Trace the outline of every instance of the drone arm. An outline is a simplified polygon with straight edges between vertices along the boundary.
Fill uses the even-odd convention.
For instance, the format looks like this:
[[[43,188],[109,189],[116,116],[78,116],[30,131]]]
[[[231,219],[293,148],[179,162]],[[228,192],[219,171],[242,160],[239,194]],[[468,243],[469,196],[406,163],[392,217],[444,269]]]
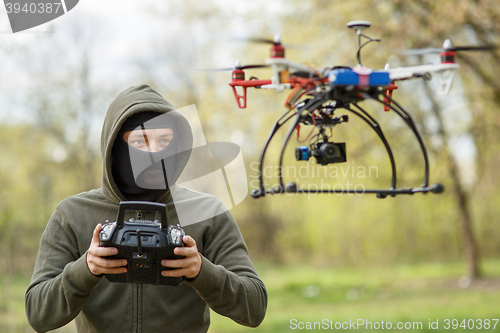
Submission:
[[[299,110],[296,115],[296,117],[295,121],[290,127],[285,136],[285,138],[283,142],[281,150],[280,155],[278,170],[278,174],[280,189],[279,188],[280,191],[284,189],[283,179],[282,172],[283,159],[284,151],[291,136],[297,125],[299,125],[301,117],[301,113]]]
[[[377,134],[381,140],[385,147],[389,156],[390,161],[391,165],[392,173],[391,190],[396,188],[397,177],[396,168],[394,157],[392,151],[389,144],[384,135],[380,126],[376,120],[372,117],[363,109],[356,103],[353,103],[354,106],[364,114],[362,114],[348,107],[346,107],[347,110],[353,113],[365,121]]]
[[[429,182],[429,163],[427,151],[425,145],[421,136],[413,120],[408,112],[398,103],[394,99],[389,98],[389,100],[406,116],[402,118],[404,118],[412,130],[421,148],[424,160],[424,165],[425,169],[423,187],[427,187]],[[391,108],[395,109],[394,107]]]
[[[294,113],[284,120],[283,119],[290,113],[291,109],[290,109],[281,116],[281,117],[276,120],[266,140],[260,157],[259,164],[259,176],[258,174],[259,182],[259,190],[253,190],[251,194],[252,197],[257,198],[266,194],[266,191],[263,184],[263,165],[266,152],[270,142],[274,136],[277,131],[290,119],[294,116]]]
[[[424,65],[405,67],[401,67],[385,69],[384,72],[388,72],[390,77],[391,81],[403,80],[421,77],[426,74],[431,73],[444,71],[451,70],[457,70],[460,66],[455,63],[441,63],[443,64],[428,65]]]
[[[424,143],[417,128],[416,127],[414,122],[410,115],[403,107],[390,97],[386,95],[382,95],[384,96],[383,101],[376,99],[375,100],[383,104],[391,109],[401,117],[410,128],[416,137],[421,149],[423,155],[424,161],[424,169],[425,167],[424,176],[424,181],[422,187],[427,187],[429,182],[429,164],[427,151]],[[385,102],[386,98],[390,102],[388,103]],[[396,107],[392,106],[395,105]]]
[[[263,85],[258,88],[265,89],[271,89],[278,90],[282,88],[290,89],[292,86],[292,85],[288,83],[280,84],[274,83],[270,83],[272,84]]]
[[[229,85],[233,87],[237,86],[246,87],[259,87],[265,85],[270,84],[273,82],[270,80],[237,80],[239,81],[234,81],[229,83]]]
[[[279,191],[283,191],[284,189],[283,179],[282,175],[282,171],[284,152],[288,143],[293,132],[300,123],[301,118],[303,112],[307,112],[311,113],[323,104],[325,100],[325,96],[326,92],[318,95],[314,98],[310,100],[303,106],[299,109],[297,109],[297,115],[295,121],[289,128],[287,132],[283,141],[280,156],[278,168],[278,172],[279,184],[280,186]]]

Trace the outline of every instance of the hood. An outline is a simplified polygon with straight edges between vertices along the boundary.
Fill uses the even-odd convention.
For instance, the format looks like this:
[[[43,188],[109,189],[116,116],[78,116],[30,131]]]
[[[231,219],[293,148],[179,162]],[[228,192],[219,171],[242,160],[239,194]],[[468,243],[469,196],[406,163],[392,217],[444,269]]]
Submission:
[[[142,112],[155,112],[161,114],[168,113],[176,118],[181,125],[184,131],[190,135],[185,139],[178,143],[178,148],[186,153],[178,156],[175,167],[175,171],[176,179],[180,176],[189,159],[191,149],[193,143],[190,125],[185,117],[179,112],[165,99],[149,85],[143,84],[128,88],[117,96],[110,105],[105,117],[101,135],[101,157],[103,162],[102,183],[102,190],[105,195],[113,201],[117,202],[126,200],[125,196],[121,193],[113,177],[112,168],[112,148],[118,133],[123,123],[132,115]],[[169,193],[166,191],[166,195],[161,197],[160,201]]]

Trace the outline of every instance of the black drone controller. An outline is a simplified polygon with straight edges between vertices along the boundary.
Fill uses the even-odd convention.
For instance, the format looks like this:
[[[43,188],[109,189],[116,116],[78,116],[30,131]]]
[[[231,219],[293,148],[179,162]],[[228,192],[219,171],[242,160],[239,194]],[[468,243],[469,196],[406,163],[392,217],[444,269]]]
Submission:
[[[106,274],[107,279],[111,282],[126,282],[133,283],[178,286],[182,281],[183,277],[164,277],[160,272],[171,269],[161,265],[161,259],[179,259],[184,257],[173,254],[173,249],[184,245],[182,241],[185,234],[180,225],[174,226],[169,226],[166,211],[166,205],[161,203],[137,201],[125,201],[120,203],[117,221],[104,224],[100,233],[100,245],[104,247],[115,247],[119,250],[117,254],[105,258],[112,259],[127,259],[127,272],[122,274]],[[127,211],[134,211],[137,219],[131,218],[125,222],[124,218]],[[145,219],[150,215],[155,215],[155,219]]]

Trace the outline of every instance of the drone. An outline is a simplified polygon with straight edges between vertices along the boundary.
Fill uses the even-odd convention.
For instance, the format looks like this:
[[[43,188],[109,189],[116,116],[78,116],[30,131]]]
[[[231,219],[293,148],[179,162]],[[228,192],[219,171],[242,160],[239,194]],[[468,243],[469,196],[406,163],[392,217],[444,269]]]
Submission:
[[[442,63],[393,68],[387,64],[383,70],[376,70],[363,66],[361,60],[361,49],[370,43],[381,41],[365,35],[363,31],[372,25],[367,21],[351,21],[346,26],[355,31],[358,38],[357,63],[355,67],[338,66],[319,69],[285,58],[285,48],[278,34],[272,40],[257,38],[249,41],[271,44],[270,57],[261,65],[250,65],[242,66],[238,60],[234,68],[222,70],[232,70],[232,79],[230,85],[239,108],[247,108],[247,88],[272,89],[280,92],[288,89],[292,90],[284,102],[287,109],[274,123],[265,142],[259,161],[259,188],[252,191],[250,196],[257,198],[272,194],[292,193],[311,194],[322,194],[343,193],[360,194],[356,189],[302,189],[295,183],[284,184],[282,172],[284,152],[294,131],[299,131],[301,125],[313,125],[318,134],[310,136],[309,145],[295,147],[295,157],[297,161],[307,161],[313,157],[322,166],[334,163],[342,163],[347,161],[345,143],[333,142],[330,134],[333,127],[348,121],[348,115],[336,116],[335,111],[343,108],[361,119],[373,129],[383,144],[389,157],[392,174],[390,189],[364,189],[362,193],[373,193],[379,198],[404,194],[427,193],[442,193],[445,187],[439,183],[429,184],[429,161],[426,146],[411,116],[400,103],[393,99],[393,91],[398,88],[395,82],[417,78],[430,79],[432,74],[439,73],[441,79],[438,85],[438,94],[445,95],[449,92],[459,64],[455,63],[456,51],[493,50],[495,46],[469,46],[453,47],[449,39],[445,41],[442,48],[434,48],[410,50],[402,53],[418,55],[430,53],[440,53]],[[359,104],[367,99],[383,105],[384,111],[393,111],[402,119],[413,133],[421,150],[424,168],[422,185],[414,188],[397,188],[396,164],[392,150],[377,120]],[[265,188],[263,178],[263,165],[270,142],[281,127],[291,120],[290,125],[281,146],[277,177],[280,184],[271,188]],[[272,70],[272,78],[263,80],[253,77],[245,80],[245,69],[267,67]]]

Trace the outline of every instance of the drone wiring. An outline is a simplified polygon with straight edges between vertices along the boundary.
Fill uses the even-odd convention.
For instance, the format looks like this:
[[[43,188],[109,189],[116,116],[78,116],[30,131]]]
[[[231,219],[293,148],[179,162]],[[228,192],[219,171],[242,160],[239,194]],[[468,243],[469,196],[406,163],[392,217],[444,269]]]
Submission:
[[[321,73],[313,66],[309,64],[305,63],[305,65],[314,71],[319,78],[322,77]]]
[[[312,116],[312,122],[313,122],[312,126],[313,126],[311,130],[307,136],[304,140],[300,140],[299,138],[300,124],[296,126],[297,132],[297,140],[299,143],[303,143],[307,141],[314,131],[316,126],[316,120],[313,114]]]

